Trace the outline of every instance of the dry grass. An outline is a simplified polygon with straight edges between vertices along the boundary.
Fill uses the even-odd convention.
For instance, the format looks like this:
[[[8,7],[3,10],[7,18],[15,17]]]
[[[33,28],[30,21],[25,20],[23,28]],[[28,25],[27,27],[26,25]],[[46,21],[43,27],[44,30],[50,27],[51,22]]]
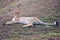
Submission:
[[[11,16],[12,15],[12,13],[11,14],[7,14],[10,13],[9,9],[15,10],[14,8],[16,8],[17,5],[21,3],[21,5],[19,5],[19,9],[21,9],[23,12],[22,12],[23,13],[22,16],[36,16],[36,17],[39,17],[39,20],[41,18],[42,21],[44,21],[44,22],[53,22],[54,21],[55,15],[53,15],[53,12],[54,14],[58,14],[55,12],[56,11],[50,8],[49,7],[48,5],[47,6],[43,6],[41,5],[40,0],[37,1],[37,0],[34,1],[33,0],[32,1],[31,0],[29,1],[29,0],[23,1],[23,2],[20,0],[20,1],[18,1],[18,2],[16,1],[16,2],[14,2],[9,5],[7,7],[3,8],[0,9],[0,40],[47,40],[49,37],[60,37],[60,27],[53,27],[53,26],[48,26],[48,27],[44,25],[36,25],[34,27],[23,28],[21,27],[22,26],[22,24],[13,24],[13,25],[2,25],[5,22],[12,19],[11,19],[13,16]],[[41,11],[40,8],[41,6],[45,8],[42,8]],[[44,5],[46,2],[44,3],[44,1],[41,0],[44,3],[43,5]],[[47,7],[46,9],[45,7]],[[59,18],[57,17],[60,20],[59,18],[60,18],[60,17]],[[30,4],[30,3],[32,3]],[[36,5],[38,5],[36,6]],[[5,14],[5,13],[7,13]],[[26,14],[28,14],[26,15]],[[21,2],[20,1],[21,1]],[[12,8],[13,8],[13,9]],[[5,10],[6,10],[6,11]],[[51,14],[51,15],[50,14]],[[50,15],[50,16],[49,16]]]

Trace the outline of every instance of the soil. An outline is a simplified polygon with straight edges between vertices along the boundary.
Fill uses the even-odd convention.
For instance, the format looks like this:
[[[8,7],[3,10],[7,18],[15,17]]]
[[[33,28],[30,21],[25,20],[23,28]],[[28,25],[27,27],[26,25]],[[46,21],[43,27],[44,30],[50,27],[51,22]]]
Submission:
[[[50,32],[56,32],[56,33],[59,33],[60,32],[60,26],[54,27],[52,25],[51,27],[47,27],[45,25],[36,25],[33,27],[22,28],[21,26],[24,26],[22,24],[13,24],[13,25],[3,25],[3,23],[4,23],[11,20],[13,16],[13,12],[12,11],[16,9],[16,5],[15,6],[9,7],[3,10],[8,10],[8,11],[4,11],[0,14],[0,40],[60,40],[60,37],[57,38],[55,39],[55,38],[49,38],[47,39],[45,38],[45,39],[41,39],[42,36]],[[48,17],[48,16],[53,16],[56,19],[56,21],[59,21],[60,22],[59,20],[60,20],[60,13],[59,10],[60,10],[59,6],[60,7],[59,4],[60,4],[60,1],[59,0],[57,1],[57,0],[54,0],[52,1],[52,0],[49,1],[48,0],[44,1],[44,0],[39,0],[37,1],[37,0],[34,1],[31,0],[31,1],[23,1],[23,2],[22,1],[20,6],[20,1],[19,4],[17,8],[19,8],[22,12],[21,16],[35,16],[35,17],[38,17],[40,19],[41,17]],[[52,4],[50,4],[51,2]],[[43,2],[41,3],[41,2]],[[47,1],[48,1],[48,2]],[[11,13],[12,12],[12,13]]]

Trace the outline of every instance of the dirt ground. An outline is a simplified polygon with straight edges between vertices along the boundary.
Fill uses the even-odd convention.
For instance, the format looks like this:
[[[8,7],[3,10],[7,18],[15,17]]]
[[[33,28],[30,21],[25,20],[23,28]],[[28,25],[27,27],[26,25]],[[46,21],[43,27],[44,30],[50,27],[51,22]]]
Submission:
[[[36,25],[33,27],[22,28],[21,26],[24,26],[22,24],[18,24],[8,25],[1,25],[4,23],[11,20],[13,16],[13,13],[10,13],[11,11],[16,9],[16,8],[19,3],[18,9],[19,7],[20,11],[21,9],[23,14],[20,15],[25,16],[34,16],[39,18],[40,19],[42,17],[48,17],[50,14],[50,16],[54,16],[54,18],[57,19],[55,20],[60,22],[60,5],[59,7],[60,1],[58,0],[59,1],[55,0],[51,1],[53,0],[47,1],[49,0],[43,1],[45,0],[40,0],[36,1],[38,0],[32,1],[34,0],[28,1],[30,0],[26,1],[28,0],[25,1],[22,1],[20,0],[21,2],[17,2],[16,6],[14,2],[14,6],[12,3],[11,5],[7,7],[2,9],[1,11],[0,9],[0,40],[60,40],[60,26],[55,26],[57,27],[53,26],[49,26],[41,25]],[[20,4],[21,3],[21,6]],[[13,6],[12,7],[12,5],[13,5]],[[47,36],[47,34],[48,34],[48,35]],[[56,35],[58,36],[55,36]],[[53,37],[50,37],[51,36]]]
[[[46,27],[45,25],[43,26],[43,25],[37,25],[33,27],[23,28],[21,26],[22,26],[22,24],[13,24],[13,25],[2,25],[4,23],[12,19],[12,16],[10,17],[8,14],[1,14],[1,16],[0,16],[0,40],[48,40],[48,39],[46,39],[46,38],[42,39],[42,36],[44,36],[46,34],[50,32],[56,32],[56,33],[59,33],[60,31],[59,30],[60,30],[60,27],[53,27],[52,25],[51,27]],[[54,39],[54,38],[53,38]],[[50,39],[49,40],[50,40]]]

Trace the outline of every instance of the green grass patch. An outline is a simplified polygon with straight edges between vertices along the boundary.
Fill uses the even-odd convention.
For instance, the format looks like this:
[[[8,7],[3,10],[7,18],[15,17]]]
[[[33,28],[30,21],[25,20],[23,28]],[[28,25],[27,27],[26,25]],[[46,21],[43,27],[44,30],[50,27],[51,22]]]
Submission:
[[[47,17],[42,17],[41,20],[45,22],[49,22],[50,23],[54,21],[54,17],[53,16],[49,16]]]
[[[44,35],[40,37],[43,39],[51,37],[60,37],[60,33],[50,32],[46,34],[42,34]]]
[[[1,40],[22,40],[18,37],[13,37],[15,38],[5,38]]]

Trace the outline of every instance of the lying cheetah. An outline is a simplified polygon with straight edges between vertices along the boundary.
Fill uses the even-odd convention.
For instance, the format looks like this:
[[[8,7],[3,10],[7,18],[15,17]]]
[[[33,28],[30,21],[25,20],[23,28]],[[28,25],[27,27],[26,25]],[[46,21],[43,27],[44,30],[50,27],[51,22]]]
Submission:
[[[38,19],[40,18],[34,17],[19,17],[20,11],[18,10],[16,10],[13,18],[12,17],[12,21],[6,21],[8,22],[4,23],[5,25],[18,23],[25,24],[25,25],[21,27],[28,27],[33,26],[38,24],[49,25],[53,25],[57,26],[58,24],[58,22],[50,23],[46,23],[40,20]]]

